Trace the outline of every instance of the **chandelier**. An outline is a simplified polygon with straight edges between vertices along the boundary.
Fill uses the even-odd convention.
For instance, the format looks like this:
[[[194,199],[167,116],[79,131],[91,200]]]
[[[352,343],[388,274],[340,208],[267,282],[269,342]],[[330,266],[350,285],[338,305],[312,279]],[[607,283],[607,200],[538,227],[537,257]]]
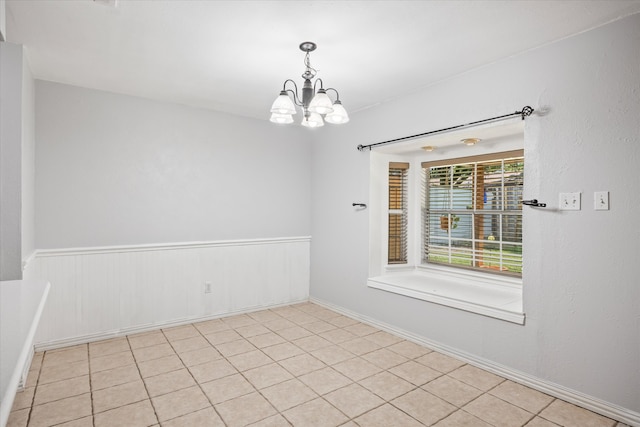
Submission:
[[[310,53],[316,49],[317,45],[312,42],[302,42],[299,47],[305,54],[304,62],[306,69],[302,76],[304,80],[301,97],[298,93],[298,88],[294,80],[289,79],[285,80],[282,90],[271,107],[271,122],[282,124],[288,124],[294,121],[292,115],[296,114],[296,106],[301,107],[303,114],[302,125],[313,128],[323,126],[325,121],[332,124],[341,124],[349,121],[348,114],[340,102],[338,91],[333,88],[324,89],[322,79],[318,78],[311,83],[317,72],[310,64]],[[336,97],[335,103],[326,93],[330,91],[334,92]],[[287,89],[287,83],[292,83],[295,90]],[[320,87],[316,90],[318,82]]]

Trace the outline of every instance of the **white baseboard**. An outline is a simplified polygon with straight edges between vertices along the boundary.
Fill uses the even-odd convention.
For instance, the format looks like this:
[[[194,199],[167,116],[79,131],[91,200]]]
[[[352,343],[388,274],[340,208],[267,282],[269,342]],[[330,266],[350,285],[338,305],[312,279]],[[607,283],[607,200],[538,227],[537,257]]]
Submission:
[[[108,331],[100,333],[44,342],[37,343],[35,347],[35,351],[43,351],[83,344],[135,334],[147,332],[174,327],[232,316],[244,314],[302,303],[310,301],[307,299],[302,299],[285,303],[256,307],[219,314],[197,317],[186,319],[178,319],[151,325],[144,325],[113,331]]]
[[[640,413],[636,412],[551,382],[538,378],[526,373],[493,362],[425,338],[369,317],[322,300],[310,296],[310,302],[320,305],[347,316],[416,343],[430,348],[447,355],[454,357],[467,363],[531,388],[597,413],[610,418],[627,424],[631,426],[640,427]]]

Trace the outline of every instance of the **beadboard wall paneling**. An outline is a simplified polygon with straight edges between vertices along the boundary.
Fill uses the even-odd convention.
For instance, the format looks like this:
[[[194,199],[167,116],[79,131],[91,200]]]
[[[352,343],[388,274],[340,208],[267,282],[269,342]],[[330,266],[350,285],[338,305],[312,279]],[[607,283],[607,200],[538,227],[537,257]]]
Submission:
[[[37,348],[50,348],[204,319],[307,300],[309,296],[310,264],[310,237],[188,243],[38,251],[25,268],[25,277],[45,279],[51,283],[50,294],[35,341]],[[205,282],[211,282],[211,293],[205,293]]]

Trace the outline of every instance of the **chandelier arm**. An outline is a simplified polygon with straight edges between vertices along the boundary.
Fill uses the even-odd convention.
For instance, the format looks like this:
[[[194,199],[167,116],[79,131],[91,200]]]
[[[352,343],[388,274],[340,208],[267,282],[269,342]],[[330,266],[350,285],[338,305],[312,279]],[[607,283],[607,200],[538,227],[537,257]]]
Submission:
[[[302,101],[298,98],[297,92],[298,94],[298,89],[297,85],[294,80],[290,79],[286,79],[283,85],[283,91],[292,94],[293,98],[295,104],[301,107],[303,106],[303,105]],[[286,86],[288,82],[290,82],[294,85],[295,91],[290,89],[287,89]]]
[[[313,88],[315,94],[317,92],[316,87],[316,85],[319,81],[320,83],[320,89],[324,89],[323,86],[323,82],[321,78],[317,78],[314,83]]]
[[[337,90],[333,88],[328,88],[324,91],[329,92],[327,91],[332,91],[336,93],[336,101],[340,101],[339,94]]]

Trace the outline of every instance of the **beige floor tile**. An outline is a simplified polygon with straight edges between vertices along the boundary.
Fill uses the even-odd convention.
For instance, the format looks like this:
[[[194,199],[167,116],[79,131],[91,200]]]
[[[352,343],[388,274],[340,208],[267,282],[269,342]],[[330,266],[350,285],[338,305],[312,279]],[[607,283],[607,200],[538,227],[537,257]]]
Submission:
[[[379,367],[386,370],[404,363],[408,361],[407,358],[399,354],[386,349],[387,348],[383,348],[366,354],[362,356],[362,358]]]
[[[277,332],[282,330],[291,328],[296,326],[294,323],[287,320],[283,318],[278,318],[280,319],[270,320],[272,321],[268,321],[263,325],[272,331]]]
[[[380,330],[369,325],[362,323],[357,323],[343,328],[347,331],[359,337],[363,337],[377,332]]]
[[[224,329],[219,331],[218,331],[207,334],[206,333],[204,337],[213,345],[217,346],[218,344],[222,344],[242,339],[242,335],[241,335],[232,329]]]
[[[448,373],[466,364],[459,360],[435,351],[432,352],[427,354],[416,359],[415,361],[431,368],[444,373]]]
[[[364,338],[373,342],[377,344],[381,347],[386,347],[397,343],[402,341],[403,339],[387,332],[379,331],[372,334],[366,335]]]
[[[14,411],[22,409],[29,408],[32,406],[35,392],[35,387],[28,387],[16,393],[14,399],[11,411]]]
[[[283,306],[285,307],[280,307],[272,309],[271,310],[272,312],[277,314],[281,316],[282,317],[287,318],[297,314],[301,311],[297,309],[292,306]]]
[[[202,384],[201,385],[202,389],[213,404],[221,403],[256,391],[254,387],[240,374],[235,374],[228,376]]]
[[[416,389],[391,401],[390,403],[426,425],[431,425],[446,417],[456,410],[456,407],[437,397],[421,389]]]
[[[249,370],[243,372],[243,375],[259,390],[288,380],[294,377],[282,367],[276,363],[272,363],[260,367]]]
[[[90,386],[89,375],[83,376],[55,382],[41,385],[38,386],[35,392],[34,405],[38,405],[58,400],[65,398],[79,395],[90,392]]]
[[[121,407],[97,414],[94,416],[95,427],[113,427],[117,426],[138,427],[147,427],[158,422],[153,408],[149,400],[144,401]]]
[[[315,317],[301,312],[299,313],[298,313],[288,317],[287,319],[295,324],[302,326],[318,321],[318,318]]]
[[[319,336],[332,343],[335,344],[351,340],[358,337],[350,332],[343,329],[334,329],[328,331],[319,333]],[[331,324],[325,323],[329,326]]]
[[[122,337],[101,341],[89,343],[89,354],[91,358],[106,356],[112,354],[130,350],[129,342],[126,337]]]
[[[414,359],[419,357],[432,351],[432,350],[425,347],[421,345],[408,341],[401,341],[399,342],[387,347],[387,349],[397,353],[401,355],[410,359]]]
[[[461,410],[458,410],[436,424],[435,423],[435,427],[492,427],[491,425],[468,413]]]
[[[253,324],[250,325],[239,327],[235,329],[240,335],[246,339],[252,337],[270,332],[270,330],[260,324]]]
[[[93,427],[94,423],[93,420],[93,416],[89,416],[83,418],[56,425],[56,427]]]
[[[226,359],[221,359],[189,367],[189,370],[197,382],[200,384],[228,376],[238,372]]]
[[[26,409],[18,410],[10,412],[6,427],[27,427],[27,423],[29,418],[30,407]]]
[[[363,337],[359,337],[339,344],[339,346],[348,351],[354,354],[359,355],[363,355],[379,349],[382,347],[371,341],[367,340]]]
[[[245,353],[244,353],[229,357],[228,360],[232,365],[241,372],[247,370],[255,368],[261,366],[266,365],[273,362],[273,360],[260,350],[255,350]]]
[[[199,331],[203,335],[211,334],[217,332],[225,330],[231,329],[231,327],[219,319],[212,320],[196,323],[194,325]]]
[[[316,319],[316,321],[304,325],[304,328],[314,333],[319,334],[333,330],[337,330],[337,327],[325,321]]]
[[[343,348],[336,345],[331,345],[333,346],[326,347],[310,352],[313,356],[320,360],[328,365],[332,365],[356,357],[356,355],[348,351]]]
[[[86,375],[89,374],[89,366],[88,361],[82,361],[78,362],[74,362],[49,367],[43,366],[40,373],[38,384],[45,384]]]
[[[386,371],[380,373],[358,382],[363,386],[387,401],[395,398],[406,393],[415,388],[414,385]]]
[[[282,415],[278,414],[272,416],[265,419],[249,425],[248,427],[290,427],[291,425]]]
[[[29,370],[39,370],[42,365],[44,358],[44,352],[36,352],[32,358]]]
[[[385,403],[382,399],[358,384],[354,383],[325,395],[324,398],[349,417],[354,418],[368,411]]]
[[[382,369],[370,363],[362,358],[353,358],[333,365],[333,369],[341,373],[354,381],[358,381],[376,374],[382,371]]]
[[[308,312],[310,313],[315,317],[319,319],[327,321],[328,320],[340,316],[340,314],[331,310],[327,309],[320,307],[322,308],[315,309],[315,307],[312,311]]]
[[[162,423],[162,427],[225,427],[223,422],[214,409],[212,407],[200,410]]]
[[[318,397],[316,393],[297,379],[293,379],[264,389],[261,392],[277,410],[282,411],[292,408],[303,403],[314,399]]]
[[[574,405],[560,400],[555,400],[539,414],[540,417],[566,427],[609,427],[613,426],[617,423],[610,419]]]
[[[251,313],[246,314],[258,323],[263,324],[275,320],[282,319],[282,317],[275,313],[269,310],[263,310]]]
[[[483,391],[487,391],[504,381],[504,378],[498,376],[470,365],[465,365],[449,373],[448,375],[463,382],[479,389]]]
[[[54,352],[47,351],[44,356],[41,363],[42,366],[47,366],[47,367],[76,362],[87,361],[88,359],[88,352],[86,346],[79,347],[74,347],[67,350],[63,350]]]
[[[179,356],[182,361],[187,367],[209,362],[221,359],[222,355],[213,347],[209,346],[209,347],[204,348],[183,353],[179,354]]]
[[[442,373],[425,366],[414,361],[409,361],[405,363],[389,369],[388,371],[410,382],[415,385],[420,386],[425,384],[433,380],[442,375]]]
[[[260,349],[271,346],[279,344],[286,342],[283,338],[275,333],[270,331],[270,332],[258,335],[252,337],[248,337],[247,340],[256,347]]]
[[[219,404],[214,406],[228,427],[241,427],[267,418],[277,414],[277,412],[269,402],[257,392],[236,398]]]
[[[100,357],[92,358],[90,362],[90,367],[91,373],[93,373],[128,365],[135,364],[135,360],[131,351],[129,350],[125,351],[119,352]]]
[[[332,344],[331,342],[317,335],[312,335],[306,337],[300,338],[293,341],[293,345],[294,344],[299,347],[305,351],[309,352],[325,347],[331,346]]]
[[[30,387],[34,387],[37,385],[41,372],[41,370],[30,370],[27,374],[27,376],[26,381],[24,386],[28,388]]]
[[[233,328],[237,328],[250,325],[257,324],[255,320],[247,315],[243,314],[244,315],[238,315],[227,317],[221,318],[222,321],[228,325]]]
[[[147,378],[153,376],[181,369],[185,366],[177,355],[171,355],[160,358],[138,363],[138,367],[143,378]]]
[[[505,427],[522,426],[534,417],[534,415],[524,410],[488,394],[484,394],[480,397],[463,407],[463,410],[479,418],[496,427]]]
[[[193,337],[202,336],[199,332],[194,326],[189,324],[190,325],[186,325],[165,329],[162,330],[162,331],[167,339],[171,342],[175,341],[189,338]]]
[[[131,348],[136,349],[161,344],[168,343],[167,339],[161,331],[155,331],[146,333],[131,335],[127,337]]]
[[[374,427],[422,427],[423,425],[413,418],[393,406],[389,404],[386,404],[362,415],[354,420],[359,426]]]
[[[342,315],[338,315],[325,320],[327,320],[330,323],[338,327],[342,328],[350,326],[359,323],[361,323],[356,320]]]
[[[174,349],[178,354],[194,350],[210,347],[211,345],[204,337],[199,335],[199,336],[188,338],[181,340],[173,341],[171,344]]]
[[[154,397],[196,385],[195,381],[187,369],[182,369],[147,378],[144,380],[149,396]]]
[[[445,375],[434,380],[421,387],[424,389],[434,395],[439,397],[456,406],[461,407],[482,394],[483,392],[467,384]]]
[[[137,380],[137,381],[124,384],[93,392],[92,396],[93,400],[93,408],[95,414],[119,407],[124,406],[141,401],[149,399],[145,386],[142,380]]]
[[[277,330],[273,330],[285,339],[291,341],[305,337],[314,335],[313,333],[301,327],[293,325],[295,326],[284,329]]]
[[[143,362],[175,354],[173,347],[168,343],[164,343],[155,345],[139,348],[133,350],[134,357],[137,363]]]
[[[553,423],[540,417],[536,417],[528,423],[527,422],[526,427],[558,427],[558,424]],[[619,423],[616,427],[629,427]]]
[[[241,338],[241,339],[220,344],[218,344],[214,347],[224,356],[229,357],[251,351],[256,350],[256,347],[252,345],[249,341]]]
[[[210,407],[209,401],[198,386],[194,386],[189,388],[176,391],[156,397],[151,399],[158,418],[160,422],[166,421],[175,418],[203,409]]]
[[[554,399],[553,397],[537,391],[525,386],[509,381],[505,381],[490,391],[489,393],[503,400],[535,414],[539,412],[550,404]]]
[[[295,376],[300,376],[326,367],[325,364],[313,356],[307,353],[304,353],[297,356],[291,357],[287,359],[281,360],[278,363]]]
[[[135,381],[141,378],[138,369],[137,365],[129,365],[112,369],[91,374],[91,387],[94,391],[126,383]]]
[[[263,348],[262,347],[262,351],[274,360],[278,361],[290,358],[295,356],[304,354],[305,352],[301,349],[293,344],[289,342],[283,342],[283,343]]]
[[[352,382],[349,378],[343,375],[331,368],[329,367],[300,376],[299,379],[313,390],[320,395],[325,394],[342,387],[346,386]]]
[[[91,398],[90,392],[82,395],[67,398],[39,405],[33,407],[29,423],[29,427],[37,427],[50,426],[92,415]]]
[[[295,426],[306,427],[334,427],[348,421],[347,417],[325,400],[321,398],[318,398],[286,411],[282,414]]]

